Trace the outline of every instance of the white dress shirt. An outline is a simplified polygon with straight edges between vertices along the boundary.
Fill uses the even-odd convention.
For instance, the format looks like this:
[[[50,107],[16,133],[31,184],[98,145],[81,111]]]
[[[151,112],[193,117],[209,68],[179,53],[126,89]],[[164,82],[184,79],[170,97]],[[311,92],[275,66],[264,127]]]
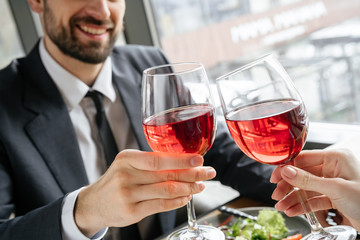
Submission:
[[[111,58],[108,57],[94,84],[91,88],[79,79],[67,71],[54,60],[45,48],[44,42],[42,39],[39,46],[41,59],[47,71],[53,80],[61,94],[69,112],[71,120],[75,130],[89,183],[95,182],[106,170],[106,162],[95,121],[96,109],[93,102],[90,98],[84,98],[89,89],[101,92],[104,96],[104,103],[105,113],[107,117],[119,150],[128,149],[138,149],[138,145],[131,129],[129,119],[127,115],[118,93],[112,83],[112,77]],[[77,196],[81,189],[79,189],[67,195],[64,199],[62,213],[62,231],[64,240],[87,240],[88,238],[80,232],[75,223],[73,215],[74,206]],[[103,229],[90,239],[101,239],[105,234],[107,229]]]

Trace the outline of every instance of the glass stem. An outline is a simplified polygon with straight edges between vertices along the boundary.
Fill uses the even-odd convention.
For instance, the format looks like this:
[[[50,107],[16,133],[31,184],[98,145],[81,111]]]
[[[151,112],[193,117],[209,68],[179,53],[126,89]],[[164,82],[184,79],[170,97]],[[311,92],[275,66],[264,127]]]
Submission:
[[[200,234],[199,229],[196,218],[195,210],[193,200],[193,195],[191,199],[187,204],[187,208],[188,222],[188,232],[196,236],[199,236]]]
[[[294,187],[294,191],[295,191],[300,202],[305,212],[305,215],[310,225],[312,234],[319,234],[324,236],[324,239],[332,239],[332,236],[328,233],[323,230],[323,228],[317,218],[315,214],[312,210],[307,200],[307,198],[304,191],[296,187]]]

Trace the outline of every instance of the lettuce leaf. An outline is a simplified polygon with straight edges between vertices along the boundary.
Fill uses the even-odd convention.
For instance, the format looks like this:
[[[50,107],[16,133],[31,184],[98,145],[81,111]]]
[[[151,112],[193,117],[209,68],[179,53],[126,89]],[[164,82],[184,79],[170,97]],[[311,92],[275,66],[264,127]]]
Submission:
[[[266,229],[266,231],[270,233],[271,239],[281,239],[286,238],[288,234],[288,230],[285,224],[285,221],[283,217],[280,213],[275,210],[266,209],[262,209],[264,210],[259,211],[257,223],[261,225]]]
[[[256,221],[249,219],[238,218],[236,222],[229,227],[225,234],[228,236],[235,237],[236,240],[280,240],[288,236],[288,229],[286,228],[285,221],[282,215],[275,210],[266,209],[259,211],[258,220]]]

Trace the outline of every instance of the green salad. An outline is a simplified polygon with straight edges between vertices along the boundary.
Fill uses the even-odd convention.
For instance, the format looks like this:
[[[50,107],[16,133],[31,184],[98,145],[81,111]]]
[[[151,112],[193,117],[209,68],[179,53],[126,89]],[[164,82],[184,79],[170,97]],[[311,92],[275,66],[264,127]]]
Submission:
[[[243,240],[280,240],[288,237],[288,230],[285,224],[285,220],[281,214],[275,210],[264,209],[259,212],[257,221],[249,219],[238,218],[234,223],[229,226],[225,226],[221,227],[228,239]]]

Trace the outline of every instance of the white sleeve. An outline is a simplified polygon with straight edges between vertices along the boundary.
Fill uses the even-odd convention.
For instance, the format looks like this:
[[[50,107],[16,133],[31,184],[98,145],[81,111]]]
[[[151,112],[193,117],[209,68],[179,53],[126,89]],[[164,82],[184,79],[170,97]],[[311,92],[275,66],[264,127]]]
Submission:
[[[64,198],[63,202],[61,219],[62,231],[62,239],[65,240],[88,240],[90,239],[94,240],[98,240],[104,237],[104,236],[107,232],[108,228],[101,229],[100,231],[96,233],[93,237],[89,238],[82,234],[75,223],[74,214],[73,215],[76,200],[79,193],[84,187],[70,193]]]

